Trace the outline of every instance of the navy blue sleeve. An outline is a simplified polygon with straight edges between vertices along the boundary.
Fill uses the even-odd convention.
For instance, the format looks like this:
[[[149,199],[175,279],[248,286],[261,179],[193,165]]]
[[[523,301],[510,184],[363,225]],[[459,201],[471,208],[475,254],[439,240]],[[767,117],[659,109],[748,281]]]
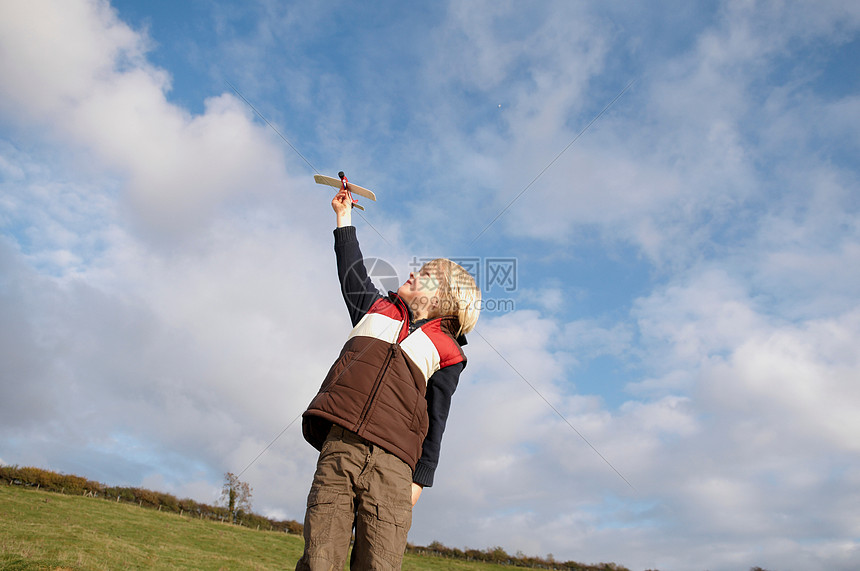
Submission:
[[[350,317],[353,327],[357,324],[366,313],[373,303],[382,297],[380,293],[375,287],[367,273],[357,238],[354,225],[334,229],[335,243],[334,247],[336,255],[338,274],[342,292]]]
[[[457,387],[460,375],[465,366],[465,361],[441,369],[432,375],[428,381],[426,396],[429,420],[429,428],[423,444],[422,454],[413,473],[413,482],[425,487],[432,487],[435,472],[440,456],[442,438],[446,425],[453,395]]]

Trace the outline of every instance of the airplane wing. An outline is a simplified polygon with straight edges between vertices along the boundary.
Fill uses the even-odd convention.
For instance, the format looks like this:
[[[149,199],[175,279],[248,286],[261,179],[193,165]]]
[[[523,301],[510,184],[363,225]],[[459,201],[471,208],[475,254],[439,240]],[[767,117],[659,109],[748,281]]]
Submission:
[[[373,201],[376,201],[376,195],[370,190],[348,181],[348,188],[350,192]],[[341,188],[341,181],[337,178],[317,174],[313,176],[316,183],[330,186],[339,189]]]

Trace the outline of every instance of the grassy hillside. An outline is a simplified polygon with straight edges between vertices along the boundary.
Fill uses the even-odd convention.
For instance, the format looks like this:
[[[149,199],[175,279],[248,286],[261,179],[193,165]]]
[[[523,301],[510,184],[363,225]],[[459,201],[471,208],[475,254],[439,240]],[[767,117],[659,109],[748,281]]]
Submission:
[[[0,484],[0,570],[6,571],[155,569],[188,570],[280,570],[293,568],[302,551],[302,538],[283,533],[253,530],[89,497],[71,496]],[[475,563],[407,554],[402,569],[414,571],[452,569],[491,571],[512,568],[489,564]]]

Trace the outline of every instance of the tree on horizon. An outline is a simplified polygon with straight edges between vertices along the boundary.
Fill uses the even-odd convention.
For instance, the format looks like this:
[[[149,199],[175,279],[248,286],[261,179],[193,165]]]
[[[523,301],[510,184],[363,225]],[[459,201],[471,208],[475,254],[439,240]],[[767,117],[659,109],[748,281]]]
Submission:
[[[227,472],[224,476],[225,480],[219,500],[228,510],[231,516],[231,522],[235,524],[241,511],[251,513],[251,505],[252,489],[248,483],[240,481],[238,477],[231,472]]]

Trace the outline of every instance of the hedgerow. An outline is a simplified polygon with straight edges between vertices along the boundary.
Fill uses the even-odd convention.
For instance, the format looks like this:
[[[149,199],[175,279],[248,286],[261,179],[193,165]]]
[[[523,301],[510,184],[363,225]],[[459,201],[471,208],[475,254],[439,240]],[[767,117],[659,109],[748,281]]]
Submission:
[[[138,504],[139,506],[187,516],[226,522],[230,521],[227,508],[199,503],[191,499],[177,499],[174,495],[137,487],[109,486],[77,476],[63,474],[34,467],[20,467],[16,466],[0,466],[0,482],[4,481],[10,485],[19,485],[59,493],[95,497],[117,502]],[[301,535],[303,530],[303,525],[295,521],[282,521],[270,519],[250,512],[240,511],[236,523],[248,527],[264,530],[269,530]]]

